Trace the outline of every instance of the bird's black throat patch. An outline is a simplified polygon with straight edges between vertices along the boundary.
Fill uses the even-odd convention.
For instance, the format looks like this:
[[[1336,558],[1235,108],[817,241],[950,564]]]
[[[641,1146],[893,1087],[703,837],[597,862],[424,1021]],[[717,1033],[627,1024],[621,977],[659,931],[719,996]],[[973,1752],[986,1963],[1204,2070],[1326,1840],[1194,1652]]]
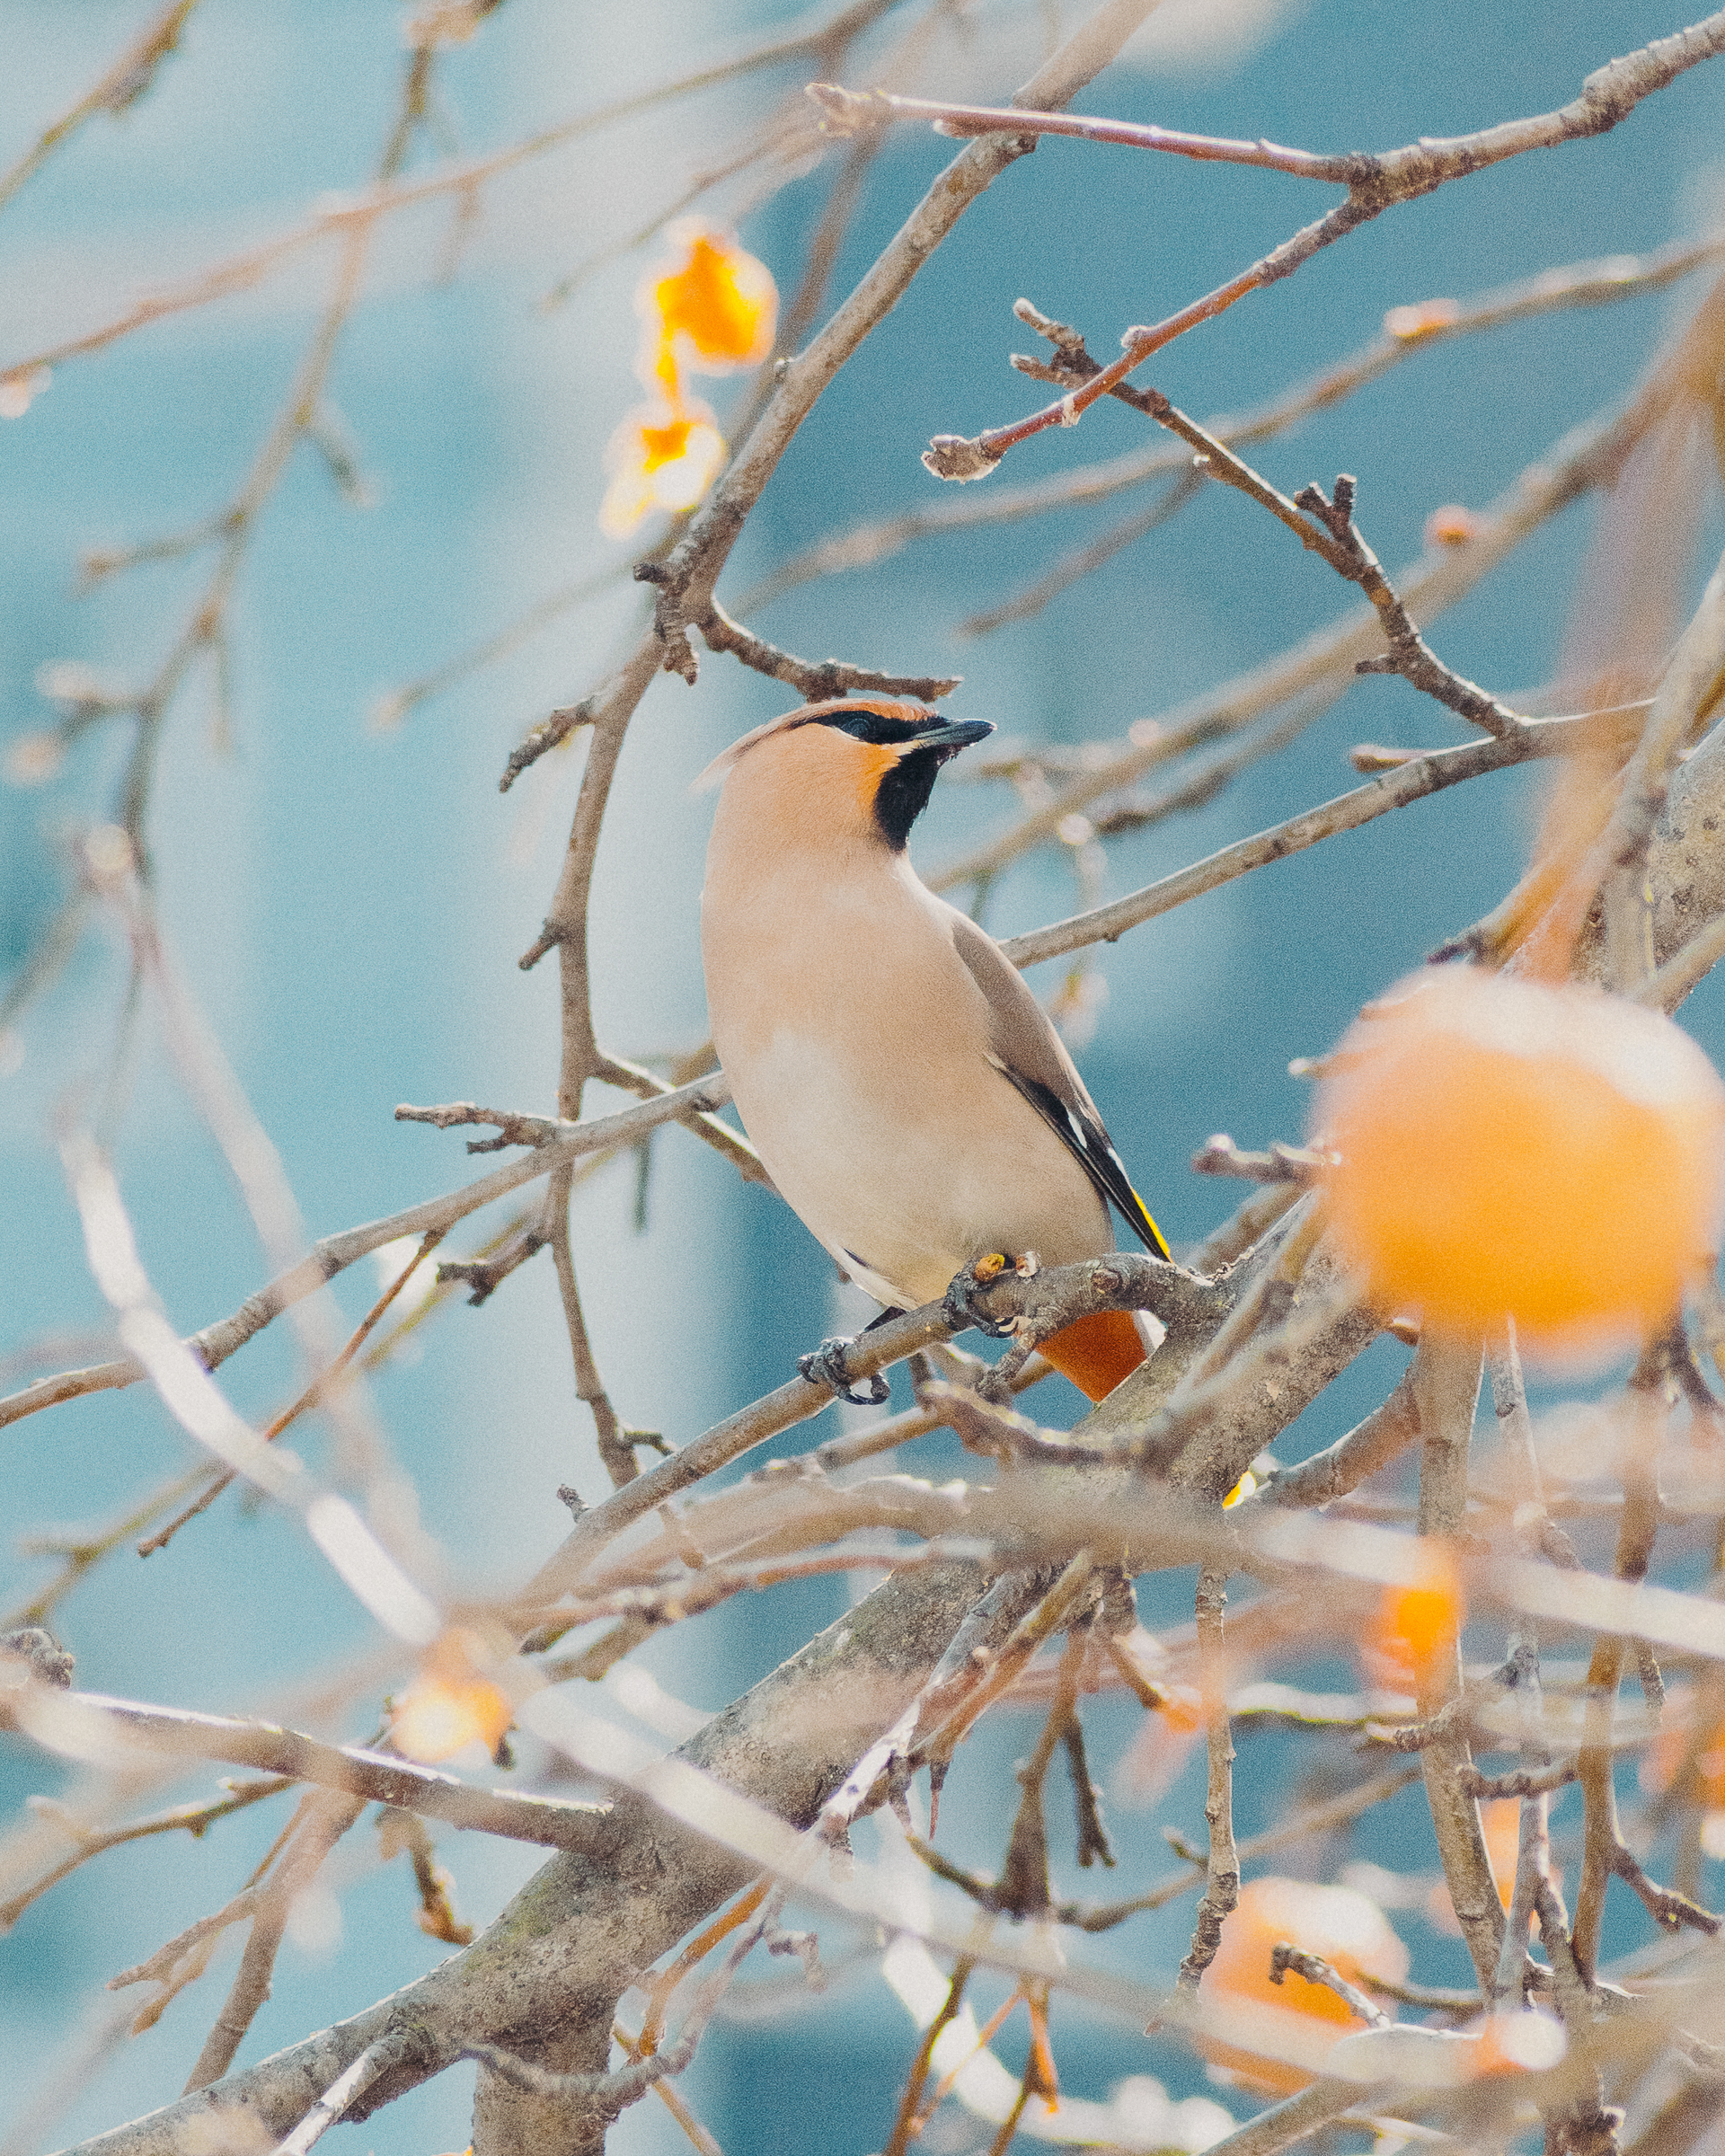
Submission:
[[[948,746],[922,751],[909,750],[883,775],[876,791],[873,809],[875,823],[890,848],[895,852],[905,851],[913,824],[927,805],[939,768],[956,752]]]

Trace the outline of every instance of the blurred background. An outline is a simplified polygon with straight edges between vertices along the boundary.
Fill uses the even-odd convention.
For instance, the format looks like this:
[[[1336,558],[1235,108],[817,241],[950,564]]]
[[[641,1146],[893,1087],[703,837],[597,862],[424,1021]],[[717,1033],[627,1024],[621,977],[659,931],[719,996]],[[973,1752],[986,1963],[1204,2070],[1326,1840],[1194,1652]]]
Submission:
[[[460,1137],[391,1121],[397,1101],[555,1102],[555,961],[515,962],[539,932],[579,778],[580,739],[498,792],[504,759],[529,726],[575,699],[627,644],[640,613],[626,567],[658,534],[602,538],[606,442],[637,399],[634,292],[660,238],[640,239],[707,176],[800,119],[806,59],[669,99],[525,159],[463,201],[398,213],[376,237],[327,398],[339,445],[300,446],[261,514],[226,613],[224,654],[188,669],[164,728],[147,824],[164,936],[321,1235],[385,1214],[468,1179]],[[80,562],[185,533],[224,508],[258,453],[327,298],[329,245],[55,368],[22,414],[0,421],[0,696],[14,782],[0,791],[0,959],[32,985],[1,1034],[0,1392],[111,1352],[52,1140],[68,1115],[111,1139],[142,1251],[186,1332],[234,1309],[268,1269],[149,1010],[126,1020],[127,951],[99,915],[60,936],[76,834],[113,817],[131,719],[97,720],[44,772],[40,737],[82,698],[137,686],[161,665],[208,579],[209,551],[141,560],[80,592]],[[1178,1250],[1231,1208],[1239,1188],[1189,1172],[1211,1131],[1296,1139],[1305,1114],[1288,1059],[1321,1051],[1364,999],[1491,906],[1517,876],[1537,778],[1502,775],[1432,801],[1207,897],[1098,953],[1075,1046],[1119,1147]],[[1266,251],[1331,198],[1273,174],[1047,140],[971,212],[839,380],[783,461],[721,586],[735,606],[809,543],[855,522],[955,498],[916,458],[936,432],[974,434],[1049,393],[1013,374],[1020,296],[1080,329],[1105,360],[1129,324],[1155,319]],[[203,0],[144,95],[97,117],[0,213],[1,371],[119,317],[363,188],[400,98],[406,12],[382,0]],[[1137,513],[1145,490],[923,543],[748,611],[761,633],[807,657],[963,675],[950,709],[995,720],[1008,742],[1076,745],[1179,707],[1347,610],[1323,567],[1235,496],[1213,488],[1045,605],[986,633],[962,627]],[[1561,104],[1612,55],[1680,27],[1660,0],[1169,0],[1080,108],[1322,149],[1388,147]],[[1146,371],[1187,411],[1239,411],[1369,343],[1387,310],[1715,229],[1725,213],[1725,75],[1697,68],[1603,140],[1529,156],[1387,216],[1176,347]],[[870,1314],[777,1202],[677,1130],[578,1199],[575,1250],[596,1352],[624,1419],[684,1442]],[[1431,512],[1484,506],[1570,428],[1619,398],[1694,306],[1708,273],[1673,288],[1415,351],[1402,366],[1253,454],[1286,490],[1357,473],[1362,526],[1391,565],[1419,553]],[[234,1961],[175,2002],[157,2029],[116,2049],[101,1984],[235,1890],[279,1827],[268,1807],[200,1842],[158,1838],[89,1865],[0,1940],[8,2147],[52,2148],[177,2095]],[[604,1489],[547,1261],[524,1268],[482,1311],[452,1299],[376,1379],[376,1401],[448,1577],[467,1592],[504,1587],[538,1563],[567,1524],[559,1483]],[[225,1711],[285,1713],[368,1638],[363,1614],[283,1519],[228,1499],[141,1564],[124,1548],[80,1583],[52,1621],[78,1657],[78,1682],[101,1692]],[[695,934],[708,800],[687,791],[716,749],[792,700],[778,685],[706,655],[694,691],[665,677],[629,736],[593,910],[601,1037],[644,1061],[705,1037]],[[535,136],[800,26],[760,0],[642,0],[624,11],[510,0],[438,57],[434,107],[410,174]],[[878,2148],[913,2044],[912,2023],[869,1960],[830,1942],[836,1979],[823,2002],[787,1982],[747,1984],[687,2076],[686,2093],[725,2148]],[[71,1403],[4,1430],[0,1596],[27,1603],[58,1564],[30,1538],[102,1526],[186,1462],[182,1439],[144,1387]],[[1210,802],[1108,846],[1105,894],[1125,891],[1356,782],[1346,751],[1367,739],[1435,746],[1462,737],[1402,683],[1366,682]],[[286,1948],[242,2063],[358,2009],[445,1952],[367,1829],[339,1856],[338,1902]],[[1548,683],[1597,510],[1585,502],[1546,527],[1432,629],[1461,671],[1511,699]],[[639,1659],[669,1698],[632,1702],[683,1735],[841,1611],[842,1582],[783,1588],[653,1643]],[[916,87],[999,101],[1082,10],[985,1],[892,11],[854,48],[845,78],[860,84],[916,34]],[[146,13],[138,0],[5,0],[0,170],[21,156],[127,43]],[[738,170],[695,203],[794,289],[843,148]],[[863,173],[829,291],[854,283],[951,152],[921,130],[888,137]],[[1057,2055],[1075,2094],[1130,2076],[1214,2094],[1181,2048],[1066,2010]],[[968,1748],[944,1802],[952,1849],[980,1859],[998,1840],[995,1790],[1028,1725],[997,1717]],[[1148,422],[1115,403],[1018,450],[988,487],[1014,486],[1147,446]],[[393,2152],[460,2148],[470,2076],[461,2071],[390,2107],[339,2143]],[[1190,1763],[1154,1801],[1112,1787],[1121,1868],[1104,1893],[1168,1862],[1160,1822],[1202,1830]],[[924,870],[1004,827],[1018,805],[959,766],[917,831]],[[1069,848],[1017,863],[992,888],[987,923],[1010,933],[1084,904]],[[483,1924],[535,1865],[532,1851],[446,1835],[463,1917]],[[1189,1904],[1090,1944],[1099,1962],[1162,1977],[1185,1948]],[[1268,1818],[1306,1771],[1299,1739],[1261,1737],[1242,1769],[1242,1830]],[[243,1411],[265,1418],[289,1394],[294,1363],[284,1327],[224,1373]],[[1421,1808],[1374,1816],[1359,1853],[1406,1874],[1436,1869]],[[420,696],[410,687],[572,587],[592,589],[492,661]],[[1329,1443],[1401,1352],[1384,1344],[1322,1399],[1295,1443]],[[1460,1947],[1417,1911],[1398,1914],[1424,1981],[1455,1982]],[[0,1747],[6,1815],[59,1772],[21,1743]],[[1093,1707],[1092,1758],[1111,1766],[1140,1711],[1111,1696]],[[624,2116],[619,2150],[687,2145],[650,2099]],[[1190,1577],[1142,1584],[1146,1623],[1190,1615]],[[1725,1001],[1707,984],[1684,1014],[1715,1056]],[[903,1463],[942,1479],[964,1465],[955,1441],[931,1439]],[[379,1291],[369,1262],[335,1289],[354,1321]],[[1710,495],[1692,583],[1721,532]],[[75,2084],[51,2123],[31,2092]]]

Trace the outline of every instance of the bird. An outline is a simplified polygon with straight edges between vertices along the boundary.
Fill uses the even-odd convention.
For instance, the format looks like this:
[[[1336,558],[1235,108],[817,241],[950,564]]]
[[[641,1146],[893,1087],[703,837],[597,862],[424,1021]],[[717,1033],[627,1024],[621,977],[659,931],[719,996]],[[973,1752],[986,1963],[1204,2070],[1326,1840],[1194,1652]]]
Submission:
[[[909,859],[907,840],[945,763],[995,729],[986,720],[949,720],[918,702],[853,695],[808,704],[755,729],[721,753],[695,784],[720,788],[701,900],[702,948],[713,1042],[745,1129],[782,1196],[844,1270],[891,1314],[941,1299],[964,1268],[995,1257],[1061,1266],[1112,1250],[1111,1206],[1157,1258],[1169,1247],[1132,1184],[1067,1049],[1035,996],[992,936],[922,882]],[[1147,1338],[1129,1312],[1086,1316],[1041,1344],[1042,1355],[1095,1401],[1146,1359]],[[841,1388],[843,1360],[819,1372]]]

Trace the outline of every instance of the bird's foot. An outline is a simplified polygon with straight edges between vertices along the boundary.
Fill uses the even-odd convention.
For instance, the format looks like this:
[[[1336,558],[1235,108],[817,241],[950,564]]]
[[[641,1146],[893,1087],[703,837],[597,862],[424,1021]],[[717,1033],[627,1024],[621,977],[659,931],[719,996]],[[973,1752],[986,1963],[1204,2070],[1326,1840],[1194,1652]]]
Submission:
[[[1026,1251],[1014,1258],[1000,1252],[986,1253],[967,1264],[952,1279],[943,1299],[944,1312],[959,1330],[974,1329],[993,1339],[1013,1338],[1016,1321],[997,1321],[980,1306],[978,1296],[1011,1272],[1022,1278],[1032,1278],[1040,1268],[1035,1251]]]
[[[870,1389],[866,1393],[855,1390],[848,1368],[848,1354],[854,1343],[854,1336],[837,1336],[824,1339],[817,1350],[798,1356],[798,1372],[808,1383],[828,1385],[837,1400],[849,1405],[870,1406],[883,1404],[890,1397],[890,1388],[884,1377],[876,1372],[866,1380]]]

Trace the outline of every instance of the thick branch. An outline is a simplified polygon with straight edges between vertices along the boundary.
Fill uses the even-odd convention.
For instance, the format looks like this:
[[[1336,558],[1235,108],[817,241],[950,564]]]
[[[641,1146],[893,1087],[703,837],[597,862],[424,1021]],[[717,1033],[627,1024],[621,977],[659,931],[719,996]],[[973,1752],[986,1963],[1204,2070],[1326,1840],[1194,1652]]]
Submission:
[[[610,2028],[610,2004],[636,1975],[749,1880],[758,1867],[631,1795],[615,1806],[605,1847],[553,1858],[476,1942],[405,1990],[187,2100],[83,2144],[89,2156],[182,2156],[187,2123],[208,2118],[213,2104],[249,2114],[273,2140],[286,2134],[371,2044],[410,2023],[422,2032],[422,2048],[365,2092],[359,2116],[452,2063],[463,2048],[479,2041],[536,2061],[553,2039],[583,2027]],[[709,1724],[675,1756],[805,1829],[870,1744],[908,1707],[974,1601],[980,1583],[974,1566],[958,1565],[885,1586]]]
[[[1422,1342],[1411,1382],[1423,1443],[1420,1533],[1453,1547],[1464,1529],[1469,1449],[1482,1355],[1478,1339],[1450,1340],[1434,1334]],[[1458,1725],[1423,1747],[1421,1756],[1429,1799],[1449,1895],[1483,1988],[1493,1982],[1501,1947],[1504,1920],[1474,1799],[1464,1780],[1472,1766],[1464,1725]],[[1428,1654],[1420,1670],[1419,1705],[1422,1720],[1433,1721],[1461,1699],[1462,1683],[1458,1641],[1454,1639]]]

